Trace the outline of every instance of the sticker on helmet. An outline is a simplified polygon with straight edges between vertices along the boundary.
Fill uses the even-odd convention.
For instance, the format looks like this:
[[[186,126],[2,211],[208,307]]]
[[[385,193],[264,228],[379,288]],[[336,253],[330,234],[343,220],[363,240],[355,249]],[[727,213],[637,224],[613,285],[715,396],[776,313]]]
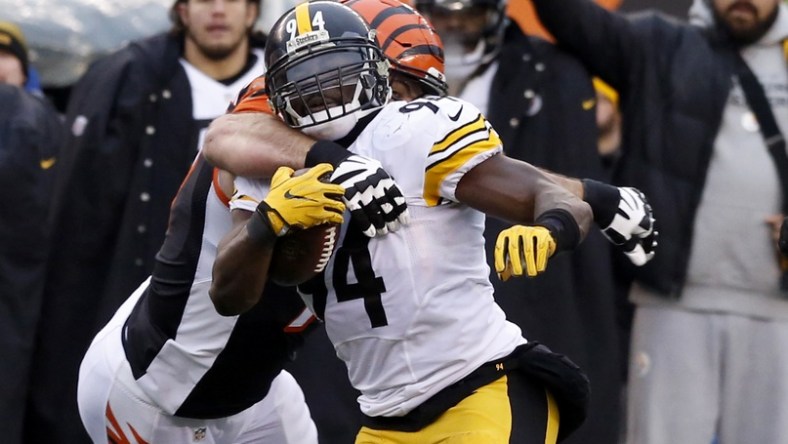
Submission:
[[[305,46],[320,42],[328,41],[330,37],[328,32],[324,30],[318,30],[299,35],[290,40],[286,44],[287,53],[291,53]]]

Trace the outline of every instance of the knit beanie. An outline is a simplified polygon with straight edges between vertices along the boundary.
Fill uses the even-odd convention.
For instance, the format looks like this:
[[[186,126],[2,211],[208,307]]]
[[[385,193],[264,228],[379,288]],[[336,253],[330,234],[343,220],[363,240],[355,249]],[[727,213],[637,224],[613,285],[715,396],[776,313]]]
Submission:
[[[29,65],[27,44],[23,35],[19,27],[10,22],[4,21],[0,21],[0,50],[6,50],[15,56],[20,60],[25,76],[28,77],[28,65]]]

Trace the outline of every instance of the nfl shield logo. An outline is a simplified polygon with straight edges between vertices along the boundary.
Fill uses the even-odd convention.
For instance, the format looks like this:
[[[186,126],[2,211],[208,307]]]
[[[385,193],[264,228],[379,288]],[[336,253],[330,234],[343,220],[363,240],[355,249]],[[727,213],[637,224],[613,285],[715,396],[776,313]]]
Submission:
[[[205,427],[202,427],[194,429],[193,442],[198,442],[203,441],[206,437],[206,429]]]

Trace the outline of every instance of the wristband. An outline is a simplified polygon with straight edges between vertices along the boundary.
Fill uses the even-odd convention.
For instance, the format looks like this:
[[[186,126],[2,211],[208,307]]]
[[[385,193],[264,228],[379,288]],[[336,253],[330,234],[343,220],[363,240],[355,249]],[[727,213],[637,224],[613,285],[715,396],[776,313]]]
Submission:
[[[584,191],[584,201],[590,205],[593,212],[593,218],[597,225],[604,229],[611,224],[617,212],[621,197],[617,187],[591,179],[583,179],[582,183]]]
[[[321,163],[329,163],[335,168],[343,161],[352,155],[352,153],[337,143],[325,140],[319,140],[313,145],[307,153],[305,160],[305,167],[310,168]]]
[[[248,236],[253,242],[262,244],[267,243],[273,243],[277,236],[266,213],[266,209],[259,206],[246,225]],[[262,205],[265,202],[261,202]]]
[[[576,221],[568,211],[561,209],[551,209],[541,214],[535,221],[534,225],[545,227],[549,230],[556,244],[556,252],[573,249],[580,243],[580,229]]]

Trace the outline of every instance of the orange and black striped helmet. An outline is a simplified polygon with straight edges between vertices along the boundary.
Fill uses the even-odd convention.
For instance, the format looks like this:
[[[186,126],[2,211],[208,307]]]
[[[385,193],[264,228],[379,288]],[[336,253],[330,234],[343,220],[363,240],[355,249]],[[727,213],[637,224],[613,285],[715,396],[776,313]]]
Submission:
[[[393,70],[416,79],[432,94],[445,95],[447,91],[444,62],[443,44],[430,23],[420,14],[412,8],[398,0],[342,0],[341,2],[348,6],[360,15],[377,33],[377,38],[382,50],[391,63]]]

